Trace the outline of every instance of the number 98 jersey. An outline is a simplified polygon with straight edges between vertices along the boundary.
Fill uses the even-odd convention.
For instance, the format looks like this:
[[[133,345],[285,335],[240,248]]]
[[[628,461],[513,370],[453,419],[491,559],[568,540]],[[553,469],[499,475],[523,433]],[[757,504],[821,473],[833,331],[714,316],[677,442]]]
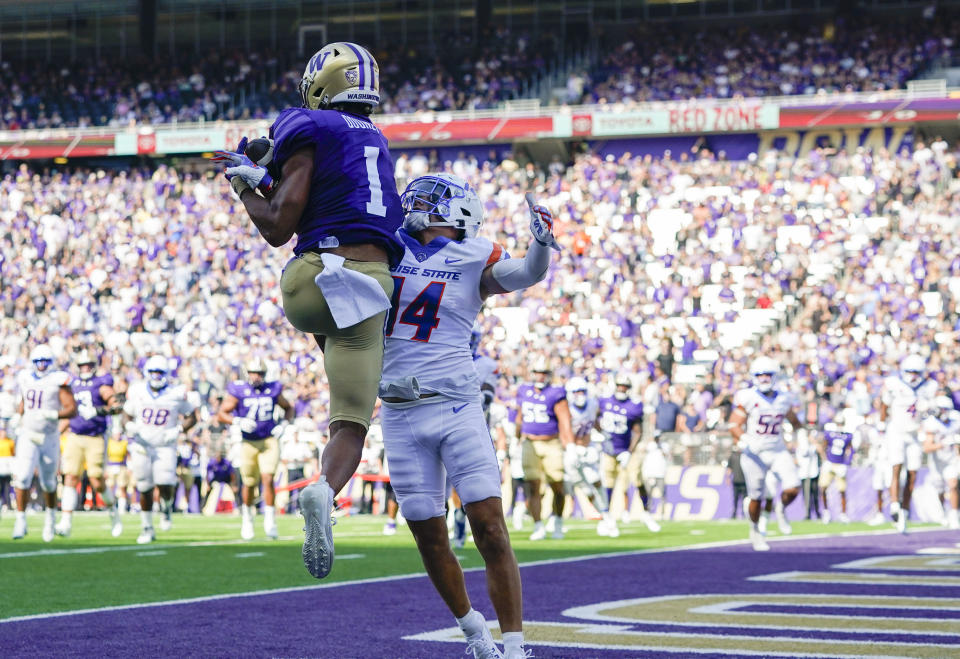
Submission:
[[[798,401],[792,393],[774,389],[769,396],[762,393],[754,387],[739,390],[735,396],[734,403],[735,407],[742,407],[747,414],[746,429],[743,437],[747,440],[747,447],[754,453],[770,450],[782,450],[786,448],[783,436],[783,426],[787,413],[798,405]]]
[[[181,415],[188,415],[195,409],[195,405],[189,400],[185,387],[181,385],[170,385],[158,391],[154,391],[143,380],[130,385],[123,411],[132,417],[138,426],[138,439],[148,444],[157,446],[169,443],[169,431],[179,425]]]
[[[396,233],[406,247],[402,261],[391,270],[394,288],[385,328],[385,347],[381,391],[390,383],[413,375],[417,378],[422,392],[442,393],[456,399],[474,399],[479,393],[479,383],[469,344],[474,322],[484,302],[480,292],[480,280],[485,267],[510,257],[501,246],[481,237],[468,238],[460,242],[439,237],[425,246],[401,229]]]

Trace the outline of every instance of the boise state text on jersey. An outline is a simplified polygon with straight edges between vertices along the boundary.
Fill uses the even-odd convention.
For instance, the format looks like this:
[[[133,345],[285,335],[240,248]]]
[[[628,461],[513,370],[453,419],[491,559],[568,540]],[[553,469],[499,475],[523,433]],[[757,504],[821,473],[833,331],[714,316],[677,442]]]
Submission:
[[[105,374],[103,375],[95,375],[89,379],[74,378],[71,384],[71,388],[78,406],[104,407],[106,403],[100,393],[100,388],[104,386],[112,387],[114,383],[112,375]],[[107,428],[107,416],[97,415],[89,419],[85,419],[78,414],[69,420],[70,431],[78,435],[97,436],[104,434]]]
[[[278,398],[282,392],[282,385],[278,382],[264,382],[259,388],[239,380],[228,385],[227,393],[237,399],[238,403],[234,413],[235,418],[247,418],[256,421],[256,428],[250,433],[242,432],[242,439],[247,440],[260,440],[269,436],[277,424],[275,417],[275,410]]]
[[[558,422],[554,408],[559,401],[566,400],[566,391],[563,387],[549,386],[539,390],[532,385],[526,384],[518,387],[517,399],[521,421],[521,432],[530,435],[557,435],[559,431]]]
[[[340,245],[371,243],[382,247],[388,254],[391,265],[398,263],[404,250],[394,235],[403,222],[402,210],[394,178],[394,168],[386,139],[375,125],[365,118],[333,110],[311,110],[303,108],[289,108],[280,113],[270,130],[274,143],[274,161],[281,169],[285,160],[300,148],[313,147],[315,152],[309,199],[297,227],[298,241],[294,251],[298,254],[319,246],[331,246],[328,239],[335,237]]]
[[[480,282],[484,270],[492,264],[510,257],[501,246],[481,237],[467,238],[460,242],[439,236],[425,246],[401,229],[396,234],[406,247],[403,260],[391,269],[394,288],[385,328],[384,363],[381,382],[381,394],[390,383],[412,375],[416,377],[422,392],[439,393],[453,398],[474,400],[479,397],[480,379],[469,345],[473,324],[484,302],[480,292]],[[416,352],[405,349],[412,340],[419,344]]]
[[[627,400],[622,401],[612,396],[599,399],[599,420],[601,431],[605,434],[604,451],[609,455],[614,456],[629,449],[631,443],[632,427],[643,419],[643,404]]]

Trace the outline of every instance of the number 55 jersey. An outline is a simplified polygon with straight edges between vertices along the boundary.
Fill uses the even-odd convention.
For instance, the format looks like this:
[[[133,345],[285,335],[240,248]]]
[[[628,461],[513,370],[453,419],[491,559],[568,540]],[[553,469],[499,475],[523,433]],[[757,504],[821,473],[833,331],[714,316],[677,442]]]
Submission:
[[[384,362],[380,390],[380,396],[416,397],[392,390],[405,378],[415,375],[421,393],[439,393],[458,400],[474,400],[479,394],[479,382],[470,348],[470,337],[475,320],[484,302],[480,292],[480,280],[485,267],[510,257],[501,246],[481,237],[467,238],[460,242],[439,237],[425,246],[401,229],[396,233],[406,247],[402,261],[391,270],[394,286],[391,308],[386,321]],[[411,342],[416,342],[418,350],[409,350]]]
[[[754,387],[738,390],[735,396],[734,406],[743,408],[747,415],[745,437],[749,450],[755,454],[764,451],[787,450],[783,435],[783,423],[788,412],[796,407],[798,402],[794,394],[774,388],[769,394],[762,393]]]

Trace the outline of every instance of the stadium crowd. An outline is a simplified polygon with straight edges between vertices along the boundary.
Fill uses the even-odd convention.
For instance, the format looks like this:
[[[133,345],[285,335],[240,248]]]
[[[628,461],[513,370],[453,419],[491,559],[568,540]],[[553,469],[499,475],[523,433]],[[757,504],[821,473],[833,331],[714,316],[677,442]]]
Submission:
[[[544,285],[489,301],[480,351],[496,359],[501,373],[493,424],[510,424],[507,410],[520,383],[532,381],[530,367],[540,356],[549,360],[558,386],[575,376],[585,377],[593,394],[608,393],[617,374],[628,374],[646,413],[643,452],[668,463],[721,462],[729,452],[725,428],[733,393],[749,380],[748,362],[759,353],[779,361],[786,385],[804,402],[799,417],[825,425],[844,407],[853,408],[865,424],[876,424],[880,383],[912,351],[925,355],[930,372],[960,408],[960,377],[956,341],[960,333],[960,247],[952,240],[960,213],[959,151],[940,139],[895,152],[859,148],[849,152],[821,148],[800,156],[772,151],[735,163],[707,150],[660,157],[584,153],[568,164],[542,169],[510,159],[481,161],[465,156],[425,166],[448,169],[472,182],[487,205],[483,233],[516,253],[524,235],[524,192],[532,189],[557,215],[556,235],[565,248]],[[195,477],[229,444],[214,416],[227,384],[238,377],[247,357],[265,358],[298,417],[287,434],[282,456],[293,480],[307,472],[325,438],[328,394],[315,347],[286,323],[276,299],[283,252],[269,249],[240,217],[238,203],[223,180],[210,170],[182,171],[162,164],[151,171],[76,168],[36,171],[23,164],[0,182],[0,382],[0,418],[5,426],[13,414],[13,374],[27,367],[30,347],[46,341],[68,371],[73,352],[91,348],[120,383],[137,380],[146,357],[157,353],[171,360],[176,376],[200,400],[199,421],[185,459]],[[778,322],[763,337],[743,329],[743,320],[753,309],[779,309]],[[399,183],[414,175],[417,155],[397,157]]]
[[[934,21],[892,21],[862,17],[848,24],[843,21],[694,29],[659,25],[643,28],[629,39],[615,39],[616,47],[597,53],[593,65],[569,73],[563,97],[556,100],[570,104],[662,101],[675,99],[800,94],[899,89],[954,46],[958,24],[955,16],[941,12]],[[147,60],[140,56],[71,62],[35,59],[22,62],[6,58],[0,66],[0,129],[119,126],[275,117],[281,108],[300,103],[296,87],[302,73],[302,59],[290,50],[216,49],[201,55],[188,51]],[[557,39],[548,34],[537,38],[498,26],[476,37],[444,31],[431,42],[403,44],[383,43],[372,48],[382,66],[381,113],[406,113],[493,108],[504,101],[535,94],[537,77],[549,64],[560,62],[559,71],[569,67]]]

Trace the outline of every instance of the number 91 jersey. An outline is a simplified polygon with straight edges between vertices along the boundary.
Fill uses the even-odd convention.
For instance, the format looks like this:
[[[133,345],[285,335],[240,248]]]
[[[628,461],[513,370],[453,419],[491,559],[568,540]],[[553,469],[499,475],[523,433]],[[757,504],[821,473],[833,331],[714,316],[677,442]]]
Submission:
[[[782,450],[786,448],[783,438],[783,424],[787,413],[796,407],[798,402],[793,394],[775,389],[767,396],[755,388],[740,389],[735,396],[734,403],[735,407],[742,407],[747,415],[745,436],[747,447],[754,453],[770,450]]]
[[[124,412],[132,417],[138,426],[138,438],[151,445],[162,445],[168,443],[169,431],[178,427],[180,415],[189,415],[196,407],[189,399],[185,387],[181,385],[170,385],[157,392],[152,389],[142,380],[130,386],[124,406]]]
[[[484,302],[480,294],[480,279],[485,267],[509,257],[501,246],[481,237],[468,238],[458,242],[440,236],[425,246],[401,229],[396,233],[406,247],[403,259],[392,271],[394,288],[385,328],[385,347],[381,394],[389,383],[411,376],[416,376],[422,391],[441,393],[456,399],[475,399],[479,393],[479,383],[469,345],[473,324]]]

